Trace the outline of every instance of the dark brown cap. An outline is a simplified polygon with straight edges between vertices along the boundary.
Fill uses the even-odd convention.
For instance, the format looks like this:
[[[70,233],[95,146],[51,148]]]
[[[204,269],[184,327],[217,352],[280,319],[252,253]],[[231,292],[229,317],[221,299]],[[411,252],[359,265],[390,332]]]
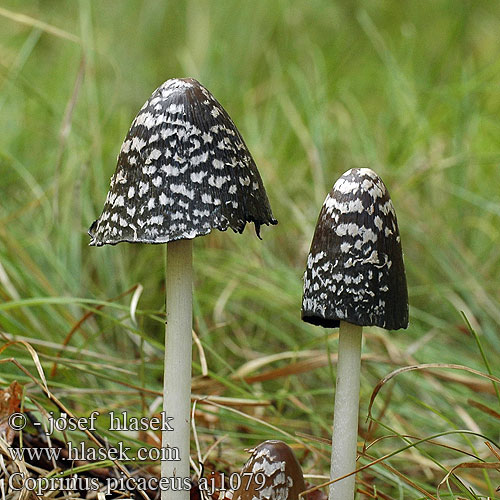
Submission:
[[[385,185],[378,175],[369,168],[355,168],[344,173],[337,181],[328,195],[320,212],[307,262],[304,280],[304,292],[302,304],[302,319],[307,322],[325,327],[338,327],[341,320],[361,326],[377,326],[390,330],[408,327],[408,295],[401,243],[395,210]]]
[[[116,168],[101,216],[90,226],[91,245],[115,244],[121,242],[165,243],[173,240],[188,239],[207,234],[213,229],[225,230],[229,227],[236,232],[242,232],[247,222],[254,222],[258,236],[261,224],[276,224],[262,181],[254,161],[238,130],[225,110],[212,94],[195,79],[169,79],[155,91],[135,118],[120,151]]]
[[[298,500],[298,494],[306,490],[302,470],[292,450],[286,443],[276,440],[269,440],[262,443],[250,451],[251,455],[241,471],[241,486],[233,493],[233,500]]]

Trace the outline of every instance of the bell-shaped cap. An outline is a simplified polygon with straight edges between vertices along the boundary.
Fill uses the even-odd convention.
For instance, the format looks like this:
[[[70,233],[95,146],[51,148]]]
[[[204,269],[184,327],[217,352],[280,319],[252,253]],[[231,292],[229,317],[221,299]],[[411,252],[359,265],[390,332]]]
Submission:
[[[325,327],[338,327],[341,320],[361,326],[376,326],[390,330],[408,327],[408,295],[401,243],[395,210],[386,187],[378,175],[369,168],[355,168],[344,173],[337,181],[328,195],[320,212],[307,262],[304,278],[304,292],[302,304],[302,319],[307,322]]]
[[[119,153],[117,165],[101,216],[90,226],[91,245],[116,244],[120,242],[164,243],[181,239],[189,239],[209,233],[213,229],[225,230],[229,227],[240,234],[248,222],[253,222],[258,236],[261,224],[276,224],[262,181],[254,161],[233,121],[212,94],[196,80],[188,79],[169,79],[153,93],[134,120]]]
[[[240,473],[241,482],[240,487],[233,493],[232,500],[299,500],[298,495],[306,489],[301,467],[291,448],[284,442],[277,440],[267,440],[250,451],[251,455]]]

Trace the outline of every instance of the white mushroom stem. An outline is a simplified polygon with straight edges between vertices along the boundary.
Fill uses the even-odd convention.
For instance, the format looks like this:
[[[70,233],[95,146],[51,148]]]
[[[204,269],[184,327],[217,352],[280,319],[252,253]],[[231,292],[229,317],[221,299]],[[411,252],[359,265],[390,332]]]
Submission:
[[[178,448],[180,460],[176,461],[161,460],[161,476],[168,478],[176,477],[183,478],[190,478],[190,426],[192,335],[192,240],[180,240],[167,243],[166,288],[166,308],[167,318],[165,344],[164,386],[163,410],[165,417],[173,417],[170,424],[174,431],[162,430],[162,447]],[[161,489],[161,500],[189,500],[190,492],[185,490],[176,491]],[[166,457],[173,457],[172,453],[166,453]]]
[[[339,332],[339,343],[333,429],[332,444],[331,467],[330,476],[332,480],[354,471],[356,467],[359,404],[360,382],[361,352],[362,327],[341,321]],[[330,485],[329,500],[354,500],[355,488],[355,474]]]

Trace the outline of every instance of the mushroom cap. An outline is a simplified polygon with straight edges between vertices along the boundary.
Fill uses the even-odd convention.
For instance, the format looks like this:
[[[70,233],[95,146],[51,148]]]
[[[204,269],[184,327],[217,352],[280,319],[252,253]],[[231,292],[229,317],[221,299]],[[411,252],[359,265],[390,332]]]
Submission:
[[[234,492],[232,500],[298,500],[298,495],[306,489],[301,467],[291,448],[284,442],[277,440],[269,440],[259,444],[256,448],[249,450],[251,455],[242,469],[240,476],[242,481],[239,489]],[[264,478],[256,477],[259,473],[264,475]],[[266,480],[263,485],[262,479]]]
[[[210,233],[213,228],[225,231],[228,227],[241,234],[247,222],[254,222],[257,235],[261,224],[276,224],[262,181],[254,161],[233,121],[212,94],[195,79],[169,79],[155,91],[139,112],[132,124],[120,151],[116,168],[101,216],[90,226],[91,245],[116,244],[120,242],[164,243],[181,239],[189,239]]]
[[[376,326],[390,330],[408,327],[408,293],[400,237],[395,210],[386,187],[378,175],[369,168],[355,168],[344,173],[336,182],[327,197],[320,212],[307,262],[304,278],[304,291],[302,305],[302,319],[307,322],[325,327],[338,327],[341,320],[361,326]]]

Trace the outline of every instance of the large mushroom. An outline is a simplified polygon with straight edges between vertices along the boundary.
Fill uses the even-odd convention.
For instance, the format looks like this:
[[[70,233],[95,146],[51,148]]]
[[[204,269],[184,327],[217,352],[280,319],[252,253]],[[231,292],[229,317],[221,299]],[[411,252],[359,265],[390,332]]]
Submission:
[[[339,344],[332,444],[331,475],[332,480],[353,472],[356,468],[362,326],[376,326],[389,330],[408,327],[408,294],[400,238],[395,211],[385,185],[378,175],[369,168],[355,168],[346,172],[339,178],[326,198],[319,216],[306,266],[302,307],[302,319],[307,322],[327,328],[339,328]],[[355,479],[353,475],[330,485],[330,499],[348,500],[354,498]]]
[[[162,434],[162,447],[179,448],[180,461],[162,461],[162,477],[189,478],[190,409],[192,329],[192,238],[210,233],[214,229],[243,232],[247,222],[253,222],[258,236],[262,224],[276,224],[262,181],[254,161],[241,135],[225,110],[209,91],[194,79],[169,79],[153,93],[135,118],[118,155],[118,162],[101,216],[90,226],[91,245],[117,244],[121,242],[144,243],[167,243],[166,290],[166,310],[167,316],[165,348],[164,396],[163,409],[165,416],[173,417],[172,424],[174,431],[165,430]],[[168,491],[169,498],[187,498],[188,492]],[[166,498],[167,491],[162,490],[162,498]]]

